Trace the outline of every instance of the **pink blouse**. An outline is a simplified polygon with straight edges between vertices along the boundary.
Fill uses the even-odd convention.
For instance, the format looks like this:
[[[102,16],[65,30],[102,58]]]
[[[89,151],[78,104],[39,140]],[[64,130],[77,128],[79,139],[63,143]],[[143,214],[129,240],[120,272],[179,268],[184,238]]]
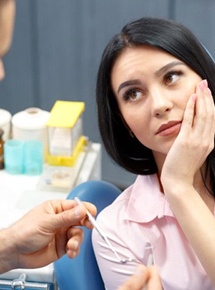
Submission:
[[[154,264],[158,267],[164,290],[215,290],[215,289],[194,252],[172,212],[165,196],[159,189],[159,185],[157,175],[150,175],[146,176],[138,176],[134,184],[128,188],[109,206],[100,213],[97,219],[98,222],[107,234],[109,240],[122,258],[129,257],[134,260],[125,264],[121,264],[97,232],[93,230],[92,240],[94,249],[99,267],[107,290],[115,290],[132,274],[136,271],[137,265],[142,264],[146,264],[150,253],[153,253]],[[150,244],[152,247],[152,251],[147,248]]]

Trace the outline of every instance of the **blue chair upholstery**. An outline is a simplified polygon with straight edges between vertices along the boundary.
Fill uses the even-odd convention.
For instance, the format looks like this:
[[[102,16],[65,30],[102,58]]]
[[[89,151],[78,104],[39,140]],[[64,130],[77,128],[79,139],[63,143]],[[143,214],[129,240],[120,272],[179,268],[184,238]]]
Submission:
[[[54,270],[56,279],[60,290],[105,290],[104,286],[99,270],[94,254],[91,241],[91,232],[93,231],[84,228],[84,240],[81,246],[80,254],[74,259],[70,259],[65,255],[60,259],[54,263]],[[97,209],[97,214],[104,208],[113,202],[116,198],[121,192],[119,189],[112,184],[104,181],[97,180],[93,181],[88,181],[79,185],[72,190],[66,199],[73,199],[77,196],[83,201],[87,201],[92,203],[96,205]]]

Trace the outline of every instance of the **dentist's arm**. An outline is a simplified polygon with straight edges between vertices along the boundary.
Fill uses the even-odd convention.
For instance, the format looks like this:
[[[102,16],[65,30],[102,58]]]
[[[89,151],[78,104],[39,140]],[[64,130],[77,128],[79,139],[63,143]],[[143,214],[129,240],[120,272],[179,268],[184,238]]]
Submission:
[[[71,258],[75,257],[79,254],[80,245],[83,239],[83,230],[75,226],[85,226],[89,228],[93,228],[86,215],[86,209],[92,213],[93,217],[96,213],[96,209],[94,205],[89,203],[84,203],[85,208],[77,205],[76,201],[70,200],[54,200],[45,202],[31,210],[13,225],[0,231],[0,273],[2,273],[17,268],[36,268],[48,265],[58,259],[66,253]]]
[[[11,45],[13,34],[15,18],[15,11],[16,9],[15,4],[15,0],[0,0],[0,29],[1,27],[0,36],[0,45],[1,43],[0,50],[0,55],[4,55],[7,52]]]

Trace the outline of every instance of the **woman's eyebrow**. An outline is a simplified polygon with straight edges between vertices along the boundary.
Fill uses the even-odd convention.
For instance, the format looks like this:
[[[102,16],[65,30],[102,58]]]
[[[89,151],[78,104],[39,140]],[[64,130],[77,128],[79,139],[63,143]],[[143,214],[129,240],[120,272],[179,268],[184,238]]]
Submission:
[[[119,91],[123,88],[127,86],[134,85],[140,85],[141,83],[141,81],[137,79],[133,79],[135,80],[129,80],[124,82],[119,85],[117,92],[119,93]]]
[[[186,65],[183,62],[179,61],[175,61],[171,62],[162,67],[158,70],[155,73],[155,75],[159,77],[160,76],[167,71],[172,68],[178,65]],[[117,93],[119,93],[121,89],[127,86],[134,85],[140,85],[141,83],[142,82],[138,79],[133,79],[135,80],[129,80],[124,82],[120,84],[118,88]]]
[[[167,71],[175,66],[180,65],[185,65],[183,62],[179,61],[175,61],[171,62],[162,67],[158,70],[155,72],[155,75],[159,77],[160,76]]]

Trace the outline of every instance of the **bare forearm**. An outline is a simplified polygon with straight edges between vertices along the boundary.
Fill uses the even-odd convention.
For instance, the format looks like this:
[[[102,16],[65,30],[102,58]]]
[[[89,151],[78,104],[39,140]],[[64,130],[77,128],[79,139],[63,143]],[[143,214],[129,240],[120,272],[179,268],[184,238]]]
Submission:
[[[13,242],[10,240],[9,231],[8,229],[5,229],[0,231],[0,273],[3,273],[8,271],[14,268],[13,265],[14,254],[12,248],[13,248],[12,245]]]
[[[0,0],[0,28],[1,26],[0,41],[1,45],[0,49],[1,55],[3,55],[7,52],[10,47],[12,40],[14,26],[16,7],[15,0]]]
[[[208,275],[211,279],[215,286],[215,278],[214,274],[215,270],[215,219],[213,215],[205,203],[200,196],[193,187],[186,187],[178,189],[167,190],[166,195],[173,211],[184,232]]]

